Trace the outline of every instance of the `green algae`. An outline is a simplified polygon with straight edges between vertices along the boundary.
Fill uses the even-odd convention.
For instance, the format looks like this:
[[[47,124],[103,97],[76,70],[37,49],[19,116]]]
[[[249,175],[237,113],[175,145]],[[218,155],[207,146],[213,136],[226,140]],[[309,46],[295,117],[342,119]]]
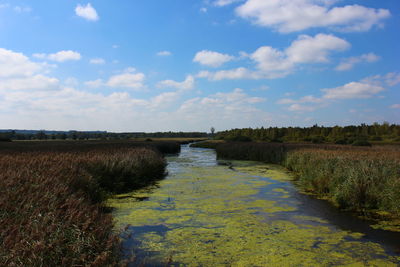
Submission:
[[[201,167],[186,167],[171,175],[167,180],[161,181],[158,188],[117,196],[107,202],[109,206],[116,208],[114,214],[118,229],[130,224],[139,250],[149,252],[147,262],[162,263],[171,258],[174,263],[186,266],[328,266],[334,265],[355,266],[396,266],[396,262],[400,262],[400,257],[388,256],[379,244],[362,241],[362,234],[339,230],[332,226],[328,222],[317,217],[297,215],[296,201],[288,201],[290,194],[281,183],[292,179],[284,169],[274,165],[233,162],[234,171],[225,166]],[[143,233],[143,229],[150,226],[164,228],[161,232],[148,231]],[[289,219],[285,220],[275,218],[276,214],[284,215]],[[149,199],[137,202],[137,197]],[[276,195],[280,197],[268,198]],[[274,187],[275,183],[281,186]]]

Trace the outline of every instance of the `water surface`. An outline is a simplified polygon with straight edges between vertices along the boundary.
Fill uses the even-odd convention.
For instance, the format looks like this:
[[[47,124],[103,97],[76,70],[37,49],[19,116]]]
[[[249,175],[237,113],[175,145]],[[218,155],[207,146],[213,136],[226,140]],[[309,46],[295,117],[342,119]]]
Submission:
[[[126,229],[123,235],[124,257],[130,260],[132,266],[140,265],[151,266],[328,266],[337,265],[360,266],[398,266],[400,258],[396,251],[400,238],[398,234],[370,228],[367,223],[347,214],[340,213],[324,201],[316,200],[299,193],[290,181],[292,176],[279,166],[252,162],[238,161],[217,163],[214,150],[183,146],[180,155],[167,157],[169,176],[155,187],[129,194],[117,196],[109,201],[109,205],[115,208],[114,214],[118,229]]]

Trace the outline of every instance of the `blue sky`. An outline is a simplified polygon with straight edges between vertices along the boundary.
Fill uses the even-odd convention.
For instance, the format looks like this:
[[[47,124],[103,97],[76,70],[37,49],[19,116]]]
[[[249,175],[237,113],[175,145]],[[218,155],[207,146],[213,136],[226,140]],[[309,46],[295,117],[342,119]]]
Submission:
[[[396,0],[375,1],[317,0],[151,0],[141,1],[123,0],[115,1],[95,0],[89,1],[55,0],[0,0],[0,128],[31,129],[133,131],[208,131],[212,125],[218,130],[247,127],[334,125],[343,125],[380,122],[400,123],[400,54],[398,50],[400,38],[400,2]]]

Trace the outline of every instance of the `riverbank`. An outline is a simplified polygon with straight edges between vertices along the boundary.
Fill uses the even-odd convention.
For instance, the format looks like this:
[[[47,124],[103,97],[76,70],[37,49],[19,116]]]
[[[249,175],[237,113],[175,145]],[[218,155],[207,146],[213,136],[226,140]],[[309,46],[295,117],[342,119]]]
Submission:
[[[111,194],[126,192],[144,187],[162,178],[165,174],[166,162],[159,151],[176,153],[180,151],[179,143],[145,142],[104,142],[28,142],[16,144],[8,144],[0,146],[0,224],[2,228],[0,236],[0,266],[117,266],[120,261],[120,243],[118,235],[114,232],[113,217],[102,204]]]
[[[215,148],[219,159],[244,160],[250,160],[283,165],[294,173],[295,180],[302,190],[321,198],[327,199],[340,208],[353,211],[362,216],[380,221],[376,226],[386,229],[400,231],[400,148],[395,146],[375,147],[358,147],[338,145],[293,144],[271,143],[240,142],[224,143],[206,142],[203,147]],[[203,145],[199,142],[197,148]]]

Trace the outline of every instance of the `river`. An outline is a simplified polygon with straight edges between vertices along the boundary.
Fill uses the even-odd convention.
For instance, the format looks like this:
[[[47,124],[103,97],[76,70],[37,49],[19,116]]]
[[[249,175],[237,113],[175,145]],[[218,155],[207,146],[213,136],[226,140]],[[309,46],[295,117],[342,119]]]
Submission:
[[[300,193],[291,181],[292,175],[279,166],[245,161],[217,161],[215,151],[208,149],[194,148],[184,145],[180,154],[167,157],[168,165],[168,176],[156,186],[128,194],[115,196],[108,203],[113,209],[117,229],[123,229],[123,257],[130,262],[130,266],[321,266],[400,266],[400,233],[372,229],[367,222],[337,210],[325,201],[316,199]]]

